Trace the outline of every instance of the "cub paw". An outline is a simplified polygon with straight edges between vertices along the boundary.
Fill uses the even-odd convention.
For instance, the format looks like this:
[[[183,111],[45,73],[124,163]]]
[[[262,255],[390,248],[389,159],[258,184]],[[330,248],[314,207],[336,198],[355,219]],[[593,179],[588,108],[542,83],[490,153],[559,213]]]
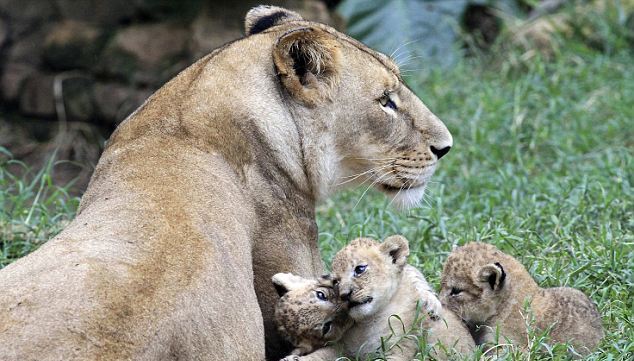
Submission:
[[[442,305],[438,298],[432,294],[430,296],[423,300],[423,305],[422,303],[423,308],[428,314],[431,319],[435,320],[439,319],[442,312]]]

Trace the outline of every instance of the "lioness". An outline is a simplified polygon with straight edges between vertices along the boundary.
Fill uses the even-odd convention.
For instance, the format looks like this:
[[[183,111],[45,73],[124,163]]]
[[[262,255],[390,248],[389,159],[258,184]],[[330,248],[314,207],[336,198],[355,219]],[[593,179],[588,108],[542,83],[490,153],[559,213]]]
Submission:
[[[370,181],[404,207],[418,202],[439,158],[448,152],[453,142],[448,130],[403,83],[396,65],[383,55],[325,25],[305,21],[295,13],[275,7],[257,7],[246,16],[247,37],[219,48],[173,78],[117,128],[109,141],[82,200],[75,220],[64,231],[33,253],[0,271],[0,360],[190,360],[264,360],[266,332],[267,357],[274,360],[290,351],[276,333],[273,317],[277,295],[269,279],[282,270],[313,277],[323,272],[317,244],[315,203],[333,192],[343,180]]]

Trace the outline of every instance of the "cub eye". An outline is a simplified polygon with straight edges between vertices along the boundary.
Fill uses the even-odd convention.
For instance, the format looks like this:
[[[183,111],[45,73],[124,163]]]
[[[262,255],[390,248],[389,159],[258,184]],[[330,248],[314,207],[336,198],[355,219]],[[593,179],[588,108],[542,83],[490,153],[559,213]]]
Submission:
[[[457,295],[463,292],[461,291],[463,290],[453,287],[452,288],[450,292],[450,295]]]
[[[316,295],[318,299],[325,301],[327,301],[328,300],[325,294],[321,291],[316,291]]]
[[[332,326],[332,322],[329,321],[329,322],[324,323],[322,327],[322,335],[324,336],[331,330]]]
[[[397,110],[397,107],[394,101],[390,98],[389,94],[385,93],[384,94],[379,100],[381,106],[393,109],[393,110]]]
[[[360,275],[366,271],[367,265],[357,265],[354,270],[354,274],[355,276],[359,276]]]

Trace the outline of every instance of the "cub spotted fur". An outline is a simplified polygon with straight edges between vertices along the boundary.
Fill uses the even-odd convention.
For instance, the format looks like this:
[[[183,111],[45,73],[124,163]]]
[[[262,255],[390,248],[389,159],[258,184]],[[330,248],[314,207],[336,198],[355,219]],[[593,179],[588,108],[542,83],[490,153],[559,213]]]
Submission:
[[[456,312],[470,327],[476,338],[478,344],[493,342],[497,326],[502,337],[511,340],[514,344],[526,346],[527,334],[524,310],[525,301],[530,302],[530,309],[535,319],[535,326],[540,332],[551,327],[550,336],[553,341],[561,343],[570,342],[578,353],[586,354],[595,349],[604,335],[600,315],[594,303],[583,293],[573,288],[561,287],[544,289],[540,288],[523,266],[514,258],[502,252],[492,245],[474,242],[455,249],[449,256],[444,266],[441,282],[440,298],[444,305]]]
[[[108,142],[80,204],[76,218],[59,235],[29,255],[0,271],[0,361],[90,360],[248,360],[279,359],[291,350],[279,337],[272,317],[278,297],[270,279],[275,273],[288,271],[304,275],[322,275],[323,267],[317,244],[315,204],[337,190],[342,178],[360,174],[355,180],[372,182],[404,207],[418,202],[441,157],[452,145],[452,137],[441,121],[404,85],[397,66],[388,58],[328,26],[303,20],[299,15],[278,7],[257,7],[246,15],[246,38],[227,44],[196,62],[155,92],[144,104],[119,125]]]
[[[308,354],[330,342],[338,341],[346,330],[352,325],[352,321],[345,312],[345,302],[340,302],[330,277],[322,277],[315,279],[308,279],[288,273],[277,273],[272,280],[280,296],[275,311],[275,320],[281,335],[296,347],[290,354],[299,356]]]
[[[471,352],[475,345],[467,330],[453,313],[441,307],[422,274],[412,266],[406,265],[406,259],[409,253],[407,240],[399,236],[391,236],[381,244],[370,239],[358,239],[353,241],[336,255],[333,261],[333,282],[338,283],[338,289],[342,292],[339,300],[330,300],[332,311],[340,301],[347,303],[349,317],[354,320],[353,325],[339,317],[342,321],[330,323],[330,328],[342,328],[337,333],[340,337],[335,345],[328,345],[302,357],[295,355],[288,356],[285,360],[300,360],[304,361],[333,360],[341,353],[349,357],[364,357],[377,351],[381,345],[381,338],[391,335],[390,321],[395,332],[392,342],[403,336],[402,329],[409,330],[414,326],[417,310],[417,303],[422,302],[426,310],[436,316],[432,319],[423,317],[422,325],[424,329],[429,330],[428,341],[430,345],[435,345],[435,358],[446,358],[453,350],[462,353]],[[389,350],[386,355],[391,360],[410,360],[416,353],[418,344],[411,335],[398,341],[398,346],[388,342]],[[287,293],[278,304],[278,308],[308,310],[313,307],[302,295],[311,290],[310,280],[303,280],[308,285],[302,287],[300,282],[295,282],[302,291],[297,293]],[[279,322],[299,325],[307,323],[306,318],[282,318]],[[313,339],[313,348],[324,344],[323,340]],[[449,352],[445,353],[438,343],[442,343]],[[403,325],[396,321],[395,314],[402,319]],[[300,342],[301,338],[294,341]]]

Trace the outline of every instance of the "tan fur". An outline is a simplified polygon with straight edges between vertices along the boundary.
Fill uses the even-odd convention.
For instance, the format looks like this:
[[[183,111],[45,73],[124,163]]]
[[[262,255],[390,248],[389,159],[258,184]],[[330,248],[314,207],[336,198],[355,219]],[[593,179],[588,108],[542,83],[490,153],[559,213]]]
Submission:
[[[428,341],[434,348],[433,356],[442,360],[456,352],[465,354],[473,351],[474,343],[468,331],[458,318],[448,310],[443,309],[421,273],[413,267],[405,264],[409,253],[407,240],[399,236],[392,236],[380,244],[374,240],[362,238],[353,241],[346,247],[337,253],[333,261],[333,279],[338,282],[340,296],[348,301],[350,317],[355,321],[351,328],[341,333],[342,337],[337,340],[337,344],[325,347],[305,356],[289,355],[285,361],[333,360],[341,353],[348,357],[359,357],[365,359],[380,348],[381,337],[387,337],[391,334],[390,323],[396,334],[386,345],[391,349],[385,353],[389,360],[411,360],[416,353],[418,344],[414,337],[421,334],[416,333],[395,343],[403,334],[403,328],[408,331],[417,326],[429,331]],[[434,320],[423,316],[422,321],[416,320],[417,302],[422,302],[423,308],[440,317]],[[306,310],[311,306],[301,299],[295,297],[286,299],[285,303],[294,303],[293,307]],[[352,275],[359,264],[368,266],[362,274]],[[286,323],[303,324],[304,320],[297,318]],[[371,296],[370,302],[359,305],[354,303],[368,301]],[[396,320],[395,315],[399,316],[404,324]],[[416,326],[414,322],[422,322]]]
[[[352,325],[352,321],[345,312],[345,303],[340,301],[330,279],[325,278],[309,279],[286,273],[279,273],[272,278],[276,287],[284,290],[275,308],[275,320],[280,334],[296,348],[290,354],[299,356],[308,354],[330,342],[339,340],[347,329]],[[325,299],[319,299],[319,291]]]
[[[478,343],[490,343],[494,341],[495,327],[499,328],[502,343],[506,337],[516,345],[527,346],[527,316],[524,311],[525,302],[529,302],[531,312],[535,319],[535,328],[541,332],[552,326],[550,336],[553,341],[561,343],[570,342],[578,353],[587,354],[596,348],[604,334],[600,316],[594,303],[580,291],[566,287],[544,289],[539,287],[523,266],[518,261],[489,244],[479,243],[470,243],[454,250],[449,256],[445,264],[442,277],[440,297],[443,304],[454,311],[470,325]]]
[[[284,270],[311,277],[323,272],[317,245],[314,203],[337,190],[342,178],[381,165],[377,159],[409,157],[392,163],[390,175],[378,181],[414,189],[399,194],[418,200],[438,161],[429,148],[451,146],[451,136],[443,125],[402,82],[395,67],[387,58],[327,26],[287,17],[268,29],[222,47],[198,61],[162,87],[114,132],[101,158],[73,223],[34,253],[0,270],[0,360],[170,360],[262,360],[265,356],[265,339],[270,359],[287,354],[289,345],[282,344],[272,319],[277,296],[270,280],[273,275]],[[398,93],[401,105],[396,118],[388,117],[378,101],[387,87]],[[289,59],[296,61],[324,60],[319,67],[304,66],[302,75],[275,68]],[[368,172],[356,180],[376,179],[378,175]],[[249,13],[248,23],[257,23],[257,11]],[[292,54],[284,39],[290,39],[294,49]],[[304,87],[287,87],[293,82]]]

